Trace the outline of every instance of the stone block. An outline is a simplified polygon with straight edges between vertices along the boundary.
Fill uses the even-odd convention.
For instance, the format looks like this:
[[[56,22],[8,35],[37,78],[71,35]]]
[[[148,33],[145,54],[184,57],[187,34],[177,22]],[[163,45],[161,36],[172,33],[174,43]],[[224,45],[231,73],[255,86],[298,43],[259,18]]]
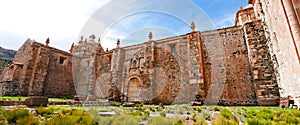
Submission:
[[[96,101],[97,97],[96,99],[96,96],[92,95],[89,95],[87,98],[88,101]]]
[[[77,96],[77,95],[72,98],[76,101],[85,101],[86,97],[81,96]]]
[[[35,97],[30,97],[25,100],[25,104],[28,106],[47,106],[48,102],[48,97],[41,97],[37,96]]]

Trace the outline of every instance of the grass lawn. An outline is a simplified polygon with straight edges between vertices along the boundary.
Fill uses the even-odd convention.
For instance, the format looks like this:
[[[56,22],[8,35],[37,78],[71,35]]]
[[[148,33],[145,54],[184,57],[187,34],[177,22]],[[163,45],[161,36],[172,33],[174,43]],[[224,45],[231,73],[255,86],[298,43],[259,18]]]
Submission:
[[[0,96],[0,100],[7,100],[16,101],[21,100],[22,101],[27,100],[25,99],[29,97],[21,96]],[[49,101],[62,102],[75,101],[73,99],[63,98],[49,98]],[[105,99],[98,99],[95,101],[106,102],[108,101]]]
[[[18,101],[19,100],[24,101],[29,97],[21,96],[0,96],[0,100],[5,100]],[[59,98],[49,98],[49,101],[64,102],[71,101],[75,101],[73,99]]]
[[[174,124],[179,125],[205,125],[209,124],[216,125],[240,125],[238,124],[249,125],[296,125],[300,124],[300,111],[293,109],[284,109],[277,107],[244,106],[190,106],[186,104],[181,105],[165,105],[163,108],[156,105],[137,105],[134,107],[99,106],[88,107],[78,106],[57,106],[39,107],[33,108],[36,113],[30,114],[28,109],[24,109],[4,110],[0,107],[0,124],[53,124],[87,124],[92,125],[96,124],[105,125],[117,125],[121,124],[126,125],[137,125],[147,123],[147,125],[170,125]],[[116,116],[99,116],[99,111],[115,112]],[[18,100],[19,97],[13,97]],[[10,99],[14,99],[11,96]]]
[[[5,100],[18,101],[19,100],[23,101],[28,97],[18,96],[0,96],[0,100]]]

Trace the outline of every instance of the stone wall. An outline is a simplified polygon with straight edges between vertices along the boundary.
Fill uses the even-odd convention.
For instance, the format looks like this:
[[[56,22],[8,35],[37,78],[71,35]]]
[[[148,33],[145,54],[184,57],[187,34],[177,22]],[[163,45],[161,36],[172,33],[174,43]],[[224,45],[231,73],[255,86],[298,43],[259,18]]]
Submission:
[[[64,52],[55,52],[57,51],[52,49],[50,54],[48,58],[49,58],[49,62],[46,75],[45,78],[44,85],[43,94],[49,96],[71,96],[75,95],[75,90],[73,81],[72,70],[72,55],[68,53]]]
[[[208,86],[206,87],[207,91],[206,104],[212,104],[235,105],[256,105],[255,90],[252,80],[250,66],[248,58],[248,53],[245,39],[244,38],[244,33],[241,27],[232,27],[223,29],[205,32],[201,33],[204,44],[205,56],[205,82]]]
[[[256,22],[246,23],[243,28],[243,29],[245,33],[246,41],[248,49],[249,59],[251,66],[253,81],[254,84],[256,84],[256,93],[258,104],[259,105],[278,105],[279,103],[279,90],[274,70],[274,63],[272,59],[270,54],[270,50],[267,44],[268,39],[266,38],[264,29],[263,24],[260,20]]]
[[[254,8],[256,13],[257,17],[262,20],[263,23],[266,30],[266,35],[268,39],[268,44],[271,50],[271,56],[273,60],[277,61],[275,66],[277,77],[278,82],[280,89],[280,96],[285,97],[291,96],[294,98],[300,97],[300,91],[297,90],[300,88],[300,64],[299,66],[300,60],[300,39],[299,8],[299,0],[251,0],[250,3],[254,4]],[[294,102],[299,104],[300,102]]]

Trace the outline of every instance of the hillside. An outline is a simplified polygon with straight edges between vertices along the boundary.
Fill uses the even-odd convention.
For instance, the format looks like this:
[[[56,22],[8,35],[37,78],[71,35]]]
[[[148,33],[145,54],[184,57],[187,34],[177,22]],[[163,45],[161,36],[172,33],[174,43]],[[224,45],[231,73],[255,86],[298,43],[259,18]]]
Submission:
[[[1,59],[6,58],[10,58],[10,59],[14,58],[14,56],[16,53],[16,51],[12,50],[10,50],[0,47],[0,57]]]
[[[15,53],[16,55],[16,51],[12,50],[10,50],[0,47],[0,73],[1,73],[3,69],[7,66],[12,63],[12,58],[13,60]]]

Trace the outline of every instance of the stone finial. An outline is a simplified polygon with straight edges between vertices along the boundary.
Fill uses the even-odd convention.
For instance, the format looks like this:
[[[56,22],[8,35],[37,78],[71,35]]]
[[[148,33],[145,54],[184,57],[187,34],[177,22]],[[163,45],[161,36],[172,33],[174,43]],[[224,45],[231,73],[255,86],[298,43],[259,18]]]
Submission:
[[[89,40],[94,40],[96,38],[94,34],[93,34],[92,35],[91,34],[89,38],[91,39]]]
[[[120,46],[120,39],[118,39],[117,42],[117,48],[121,47]]]
[[[148,36],[149,40],[150,41],[151,41],[153,37],[152,32],[150,32]]]
[[[71,53],[75,52],[74,51],[74,48],[75,46],[73,42],[69,51]]]
[[[98,46],[101,47],[101,41],[99,36],[98,41]]]
[[[82,43],[84,39],[83,35],[82,37],[81,35],[79,42],[77,43]]]
[[[243,10],[243,8],[244,7],[240,6],[240,10]]]
[[[193,20],[191,23],[190,29],[191,27],[193,33],[194,31],[195,33],[195,24]]]
[[[46,43],[45,41],[47,48],[49,45],[50,41],[49,36],[46,40]]]
[[[106,48],[106,52],[108,52],[108,48]]]

